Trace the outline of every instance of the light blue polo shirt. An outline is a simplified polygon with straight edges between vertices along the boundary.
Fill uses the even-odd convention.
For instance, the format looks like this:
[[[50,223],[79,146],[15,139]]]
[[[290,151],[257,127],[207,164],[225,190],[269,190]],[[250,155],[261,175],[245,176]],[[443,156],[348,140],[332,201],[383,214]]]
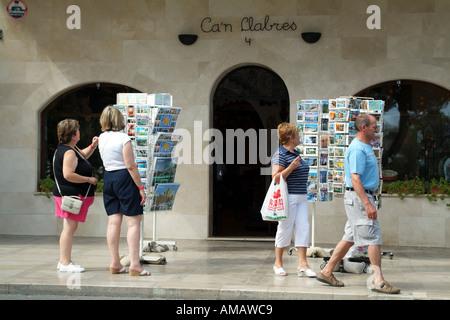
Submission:
[[[346,187],[354,188],[351,183],[351,174],[354,173],[359,174],[362,183],[365,189],[373,191],[377,190],[379,183],[379,171],[377,159],[370,144],[366,144],[355,138],[352,141],[347,150],[345,157],[344,166],[346,183]]]

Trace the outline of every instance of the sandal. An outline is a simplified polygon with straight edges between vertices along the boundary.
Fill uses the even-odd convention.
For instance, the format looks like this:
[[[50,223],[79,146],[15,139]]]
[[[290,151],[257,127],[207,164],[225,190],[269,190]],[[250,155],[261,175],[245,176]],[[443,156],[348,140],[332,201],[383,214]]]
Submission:
[[[119,274],[128,273],[128,270],[124,267],[123,267],[120,269],[118,269],[110,267],[110,274]]]
[[[321,273],[323,272],[320,272],[316,277],[317,280],[319,281],[327,284],[334,287],[344,287],[344,283],[336,279],[332,273],[330,276],[326,276]]]
[[[278,268],[274,266],[273,268],[273,272],[274,271],[276,275],[282,276],[286,276],[287,274],[284,269],[283,267]]]
[[[132,269],[128,270],[130,271],[130,276],[150,276],[151,274],[151,273],[145,270],[143,270],[140,272]]]
[[[372,282],[372,291],[375,292],[390,294],[398,294],[402,291],[400,289],[395,287],[391,285],[386,281],[384,281],[379,287],[374,284],[374,282]]]
[[[296,271],[299,277],[305,277],[314,278],[318,275],[310,269],[301,269]]]

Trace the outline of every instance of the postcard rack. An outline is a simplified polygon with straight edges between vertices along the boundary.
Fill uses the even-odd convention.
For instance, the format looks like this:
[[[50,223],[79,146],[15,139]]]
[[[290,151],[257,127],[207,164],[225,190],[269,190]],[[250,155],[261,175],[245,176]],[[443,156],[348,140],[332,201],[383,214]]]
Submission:
[[[345,190],[344,158],[348,145],[356,137],[355,118],[364,112],[372,115],[377,119],[378,131],[371,143],[378,162],[380,175],[380,185],[376,193],[381,193],[382,185],[381,166],[383,134],[383,121],[384,101],[371,98],[345,96],[327,100],[317,99],[301,100],[297,102],[297,126],[300,132],[300,143],[297,150],[310,167],[307,185],[307,198],[309,202],[332,201],[335,194],[343,194]]]
[[[141,260],[148,261],[156,261],[160,258],[143,254],[145,245],[150,246],[150,241],[144,239],[144,218],[147,213],[153,213],[153,242],[159,245],[172,245],[174,250],[178,249],[175,241],[158,241],[156,237],[157,213],[161,211],[172,211],[176,194],[180,185],[174,182],[177,164],[177,159],[174,155],[175,147],[180,139],[179,135],[173,134],[182,108],[172,107],[172,96],[167,93],[148,94],[144,93],[118,93],[116,107],[122,112],[126,125],[123,131],[130,136],[136,163],[146,194],[147,200],[143,209],[144,213],[141,224],[141,235],[140,244]]]
[[[355,120],[358,115],[365,113],[373,115],[377,121],[378,131],[371,143],[378,162],[380,175],[380,184],[378,189],[375,193],[378,199],[382,189],[382,169],[381,162],[383,147],[383,123],[384,101],[365,97],[343,96],[333,99],[310,99],[297,101],[297,124],[300,134],[300,144],[296,149],[310,167],[307,184],[307,201],[312,203],[312,224],[311,239],[312,247],[315,247],[315,210],[316,202],[332,201],[335,194],[343,194],[345,190],[344,158],[346,150],[350,143],[356,136]],[[289,255],[297,248],[289,248]]]

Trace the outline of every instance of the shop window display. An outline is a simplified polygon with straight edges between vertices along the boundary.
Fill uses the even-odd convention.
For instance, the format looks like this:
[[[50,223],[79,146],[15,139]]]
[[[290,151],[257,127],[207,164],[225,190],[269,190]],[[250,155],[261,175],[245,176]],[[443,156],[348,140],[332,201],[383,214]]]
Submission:
[[[427,180],[444,177],[450,182],[450,91],[438,86],[426,82],[409,80],[396,80],[378,84],[359,92],[354,96],[370,97],[385,101],[383,137],[384,152],[382,158],[382,166],[385,171],[385,176],[389,175],[394,179],[411,179],[418,177]]]

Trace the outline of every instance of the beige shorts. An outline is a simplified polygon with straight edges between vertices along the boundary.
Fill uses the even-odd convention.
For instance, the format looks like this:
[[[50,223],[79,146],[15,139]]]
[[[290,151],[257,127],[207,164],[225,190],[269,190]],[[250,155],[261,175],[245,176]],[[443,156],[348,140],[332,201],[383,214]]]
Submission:
[[[365,208],[355,191],[345,191],[344,200],[344,204],[348,220],[347,221],[345,226],[344,235],[342,239],[348,242],[354,242],[357,246],[368,245],[381,245],[382,243],[381,232],[378,220],[373,220],[367,217],[367,214]],[[368,194],[367,195],[372,204],[376,207],[374,200],[372,195]]]

